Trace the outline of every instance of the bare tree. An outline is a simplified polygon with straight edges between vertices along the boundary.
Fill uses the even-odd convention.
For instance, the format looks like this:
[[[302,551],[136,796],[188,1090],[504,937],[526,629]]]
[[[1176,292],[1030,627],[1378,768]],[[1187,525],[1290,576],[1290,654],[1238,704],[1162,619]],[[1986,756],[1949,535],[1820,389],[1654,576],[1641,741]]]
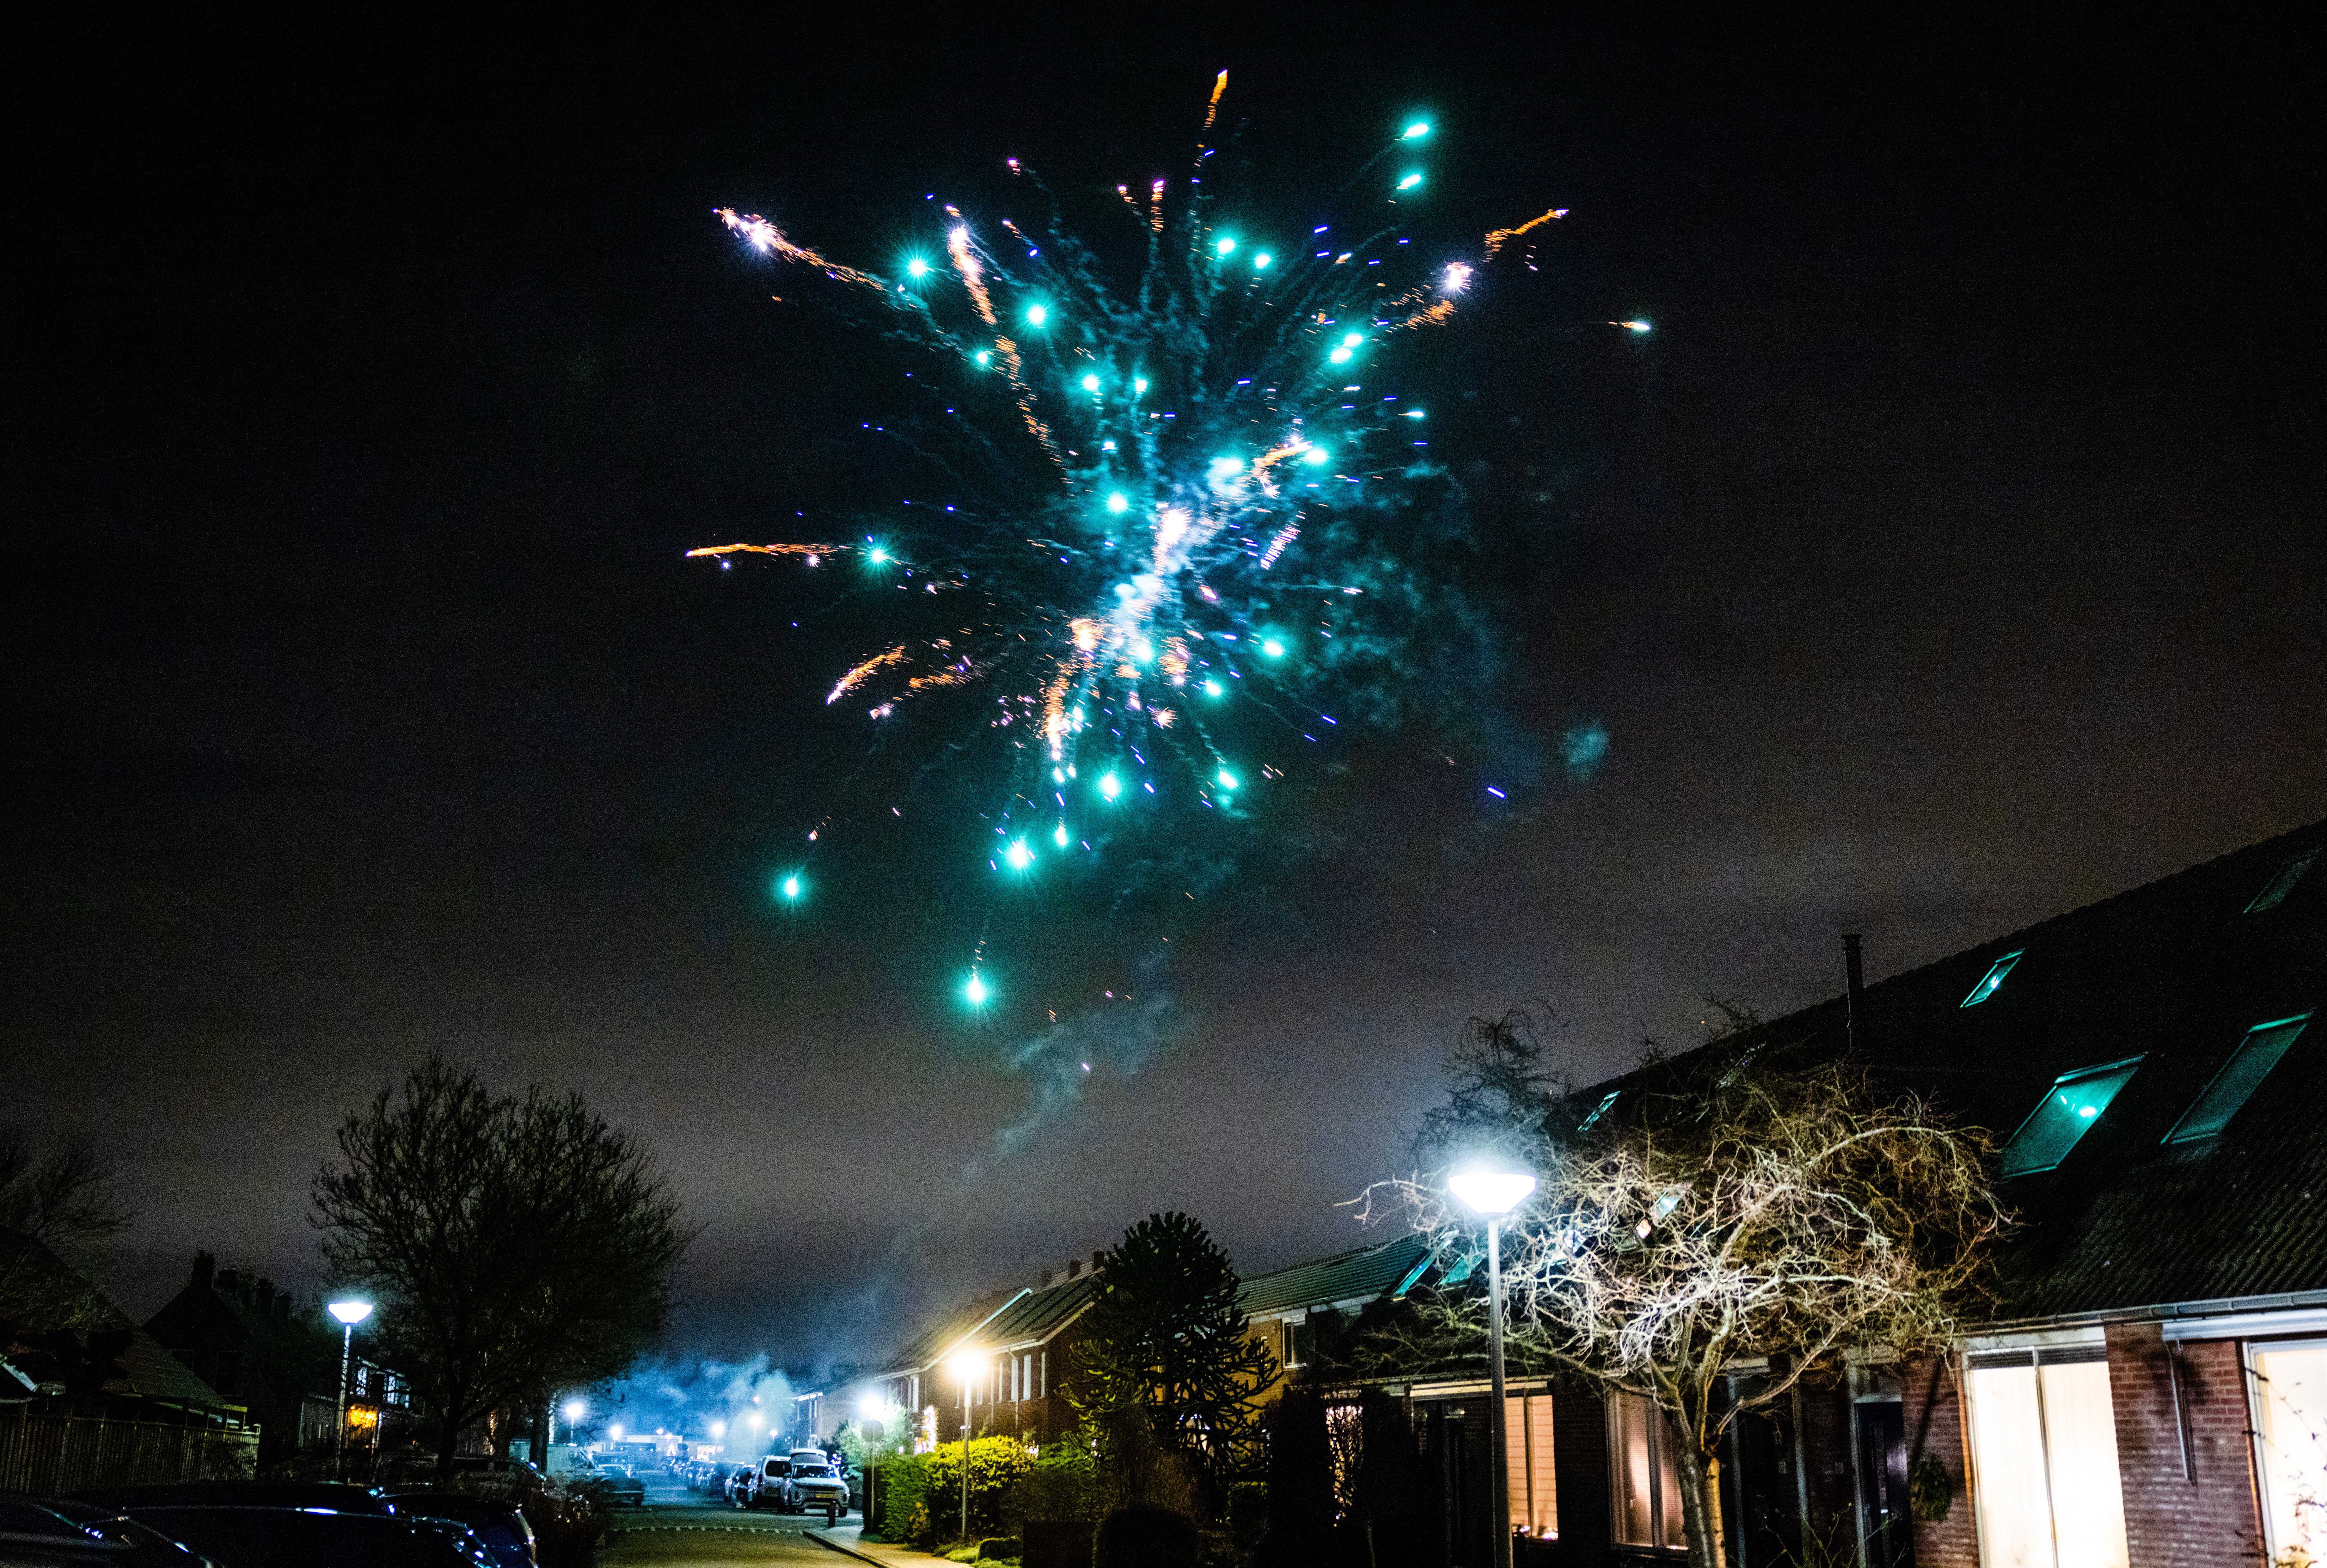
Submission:
[[[672,1273],[688,1239],[649,1153],[572,1096],[560,1098],[534,1087],[523,1100],[492,1097],[472,1075],[435,1055],[408,1076],[400,1097],[383,1090],[368,1112],[350,1116],[338,1134],[340,1159],[317,1175],[313,1202],[328,1265],[343,1283],[369,1285],[380,1295],[378,1338],[440,1420],[438,1469],[449,1475],[460,1433],[499,1409],[529,1409],[556,1390],[620,1375],[666,1321]]]
[[[0,1231],[13,1232],[40,1245],[0,1247],[0,1319],[39,1322],[49,1328],[88,1327],[106,1314],[100,1299],[77,1281],[64,1282],[42,1259],[43,1251],[66,1255],[69,1263],[87,1261],[71,1255],[123,1230],[133,1216],[112,1194],[115,1167],[85,1133],[68,1129],[41,1140],[22,1128],[0,1128]]]
[[[1885,1347],[1903,1354],[1946,1340],[1987,1295],[1994,1241],[2008,1221],[1992,1184],[1992,1143],[1984,1133],[1957,1126],[1922,1100],[1881,1095],[1856,1066],[1829,1061],[1779,1066],[1747,1050],[1714,1049],[1648,1067],[1615,1104],[1555,1111],[1537,1124],[1519,1155],[1539,1178],[1536,1196],[1505,1221],[1503,1261],[1509,1353],[1523,1365],[1566,1374],[1603,1393],[1640,1395],[1663,1412],[1673,1431],[1692,1568],[1719,1568],[1718,1449],[1738,1415],[1785,1400],[1804,1377],[1833,1371],[1853,1348]],[[1457,1246],[1477,1223],[1444,1190],[1444,1171],[1373,1188],[1368,1204],[1399,1209],[1420,1229]],[[1447,1295],[1424,1310],[1408,1352],[1483,1344],[1487,1303],[1473,1293]],[[1771,1375],[1749,1384],[1728,1376],[1740,1360],[1768,1357]]]

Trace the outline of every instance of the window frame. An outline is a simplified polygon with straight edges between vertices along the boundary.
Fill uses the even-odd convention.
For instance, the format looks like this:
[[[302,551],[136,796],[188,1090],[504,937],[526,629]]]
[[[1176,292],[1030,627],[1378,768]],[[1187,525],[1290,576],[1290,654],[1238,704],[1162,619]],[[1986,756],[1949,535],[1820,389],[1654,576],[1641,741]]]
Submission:
[[[2059,1531],[2060,1506],[2052,1461],[2053,1433],[2047,1406],[2043,1371],[2049,1367],[2098,1364],[2112,1374],[2105,1339],[2078,1338],[2054,1339],[2049,1336],[2033,1341],[1975,1348],[1964,1345],[1956,1352],[1956,1369],[1963,1403],[1963,1439],[1967,1465],[1966,1502],[1971,1506],[1974,1550],[1980,1563],[1988,1562],[1989,1545],[1979,1521],[1978,1490],[1983,1484],[1975,1407],[1981,1396],[1977,1373],[2027,1367],[2034,1376],[2033,1394],[2036,1417],[2035,1449],[2042,1461],[2039,1471],[2054,1564],[2060,1562]],[[2123,1449],[2117,1446],[2114,1457],[2121,1496],[2125,1472]]]
[[[2279,865],[2241,912],[2248,915],[2263,914],[2280,906],[2304,879],[2321,854],[2322,846],[2314,845],[2290,856]]]
[[[2265,1381],[2256,1363],[2257,1356],[2277,1351],[2327,1348],[2327,1337],[2305,1334],[2280,1338],[2241,1340],[2238,1346],[2241,1373],[2247,1394],[2250,1457],[2257,1513],[2266,1551],[2272,1554],[2269,1560],[2276,1563],[2287,1544],[2276,1540],[2276,1523],[2269,1485],[2269,1471],[2263,1444]]]
[[[2069,1071],[2052,1080],[2036,1104],[1998,1150],[2000,1169],[2007,1161],[2013,1146],[2049,1107],[2053,1095],[2067,1086],[2124,1070],[2124,1078],[2110,1094],[2110,1105],[2131,1079],[2147,1055],[2143,1054]],[[2106,1104],[2088,1121],[2051,1163],[2001,1171],[2005,1181],[2059,1169],[2107,1110]]]
[[[2004,954],[1994,961],[1984,973],[1981,978],[1959,1003],[1959,1009],[1967,1009],[1987,1002],[1999,993],[2005,981],[2027,951],[2024,947]]]
[[[1610,1482],[1607,1489],[1612,1547],[1619,1554],[1647,1554],[1675,1560],[1686,1558],[1687,1540],[1664,1540],[1666,1516],[1663,1491],[1666,1465],[1665,1445],[1673,1440],[1664,1411],[1648,1397],[1616,1390],[1603,1402]],[[1623,1453],[1619,1401],[1634,1400],[1645,1408],[1649,1489],[1644,1507],[1653,1542],[1646,1545],[1624,1541]],[[1677,1483],[1677,1461],[1673,1461],[1676,1487]]]
[[[2306,1031],[2314,1014],[2311,1010],[2301,1013],[2258,1023],[2249,1027],[2160,1142],[2169,1144],[2199,1143],[2220,1136]],[[2213,1094],[2216,1087],[2238,1063],[2257,1036],[2293,1025],[2293,1031],[2276,1057],[2211,1131],[2183,1134],[2182,1127]]]

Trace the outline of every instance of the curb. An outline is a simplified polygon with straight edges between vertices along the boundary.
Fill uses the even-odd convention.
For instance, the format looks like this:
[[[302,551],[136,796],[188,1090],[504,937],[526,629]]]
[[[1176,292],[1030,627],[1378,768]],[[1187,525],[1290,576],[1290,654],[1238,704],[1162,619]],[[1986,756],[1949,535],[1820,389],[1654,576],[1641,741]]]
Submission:
[[[835,1539],[818,1530],[811,1529],[801,1532],[806,1537],[828,1549],[863,1563],[873,1564],[877,1568],[898,1568],[900,1559],[896,1557],[881,1557]],[[944,1559],[928,1555],[925,1560],[932,1564],[943,1563]],[[913,1555],[919,1559],[927,1555],[917,1552]]]

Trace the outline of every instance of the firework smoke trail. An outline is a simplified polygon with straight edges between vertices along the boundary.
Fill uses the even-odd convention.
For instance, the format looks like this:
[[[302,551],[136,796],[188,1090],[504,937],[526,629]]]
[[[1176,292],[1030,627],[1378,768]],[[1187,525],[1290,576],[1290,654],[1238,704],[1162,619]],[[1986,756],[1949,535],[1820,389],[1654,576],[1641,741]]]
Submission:
[[[947,203],[930,254],[902,256],[890,277],[850,268],[794,241],[766,218],[721,209],[720,219],[760,256],[823,274],[842,309],[858,300],[887,331],[943,360],[952,447],[939,460],[963,481],[939,527],[910,536],[881,523],[858,544],[710,546],[695,555],[770,555],[819,564],[848,553],[875,585],[937,596],[924,635],[896,637],[838,677],[827,703],[855,695],[879,725],[943,696],[995,762],[1002,787],[983,856],[1002,882],[1033,876],[1046,859],[1095,855],[1136,816],[1243,820],[1296,741],[1315,744],[1357,706],[1379,714],[1397,661],[1381,651],[1427,615],[1399,531],[1421,491],[1451,482],[1428,455],[1425,414],[1403,390],[1398,347],[1415,330],[1449,322],[1480,270],[1509,243],[1565,214],[1561,208],[1460,246],[1416,231],[1399,198],[1426,181],[1415,152],[1430,129],[1416,124],[1365,161],[1341,213],[1298,225],[1262,219],[1206,184],[1227,75],[1214,82],[1191,173],[1117,191],[1145,261],[1126,292],[1091,244],[1066,228],[1047,189],[1015,158],[1007,172],[1048,216],[977,219]],[[981,938],[965,994],[985,1003]]]

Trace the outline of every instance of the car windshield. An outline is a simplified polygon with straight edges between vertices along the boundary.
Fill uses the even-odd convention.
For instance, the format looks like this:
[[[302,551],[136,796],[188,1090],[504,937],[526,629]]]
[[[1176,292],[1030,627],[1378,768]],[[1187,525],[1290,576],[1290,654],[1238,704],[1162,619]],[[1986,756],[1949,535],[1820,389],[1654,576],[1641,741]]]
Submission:
[[[771,1458],[765,1461],[763,1472],[765,1476],[771,1478],[784,1477],[790,1473],[790,1464],[787,1460]]]
[[[796,1470],[813,1472],[824,1472],[829,1470],[829,1461],[821,1452],[795,1453],[792,1457],[792,1463]]]

